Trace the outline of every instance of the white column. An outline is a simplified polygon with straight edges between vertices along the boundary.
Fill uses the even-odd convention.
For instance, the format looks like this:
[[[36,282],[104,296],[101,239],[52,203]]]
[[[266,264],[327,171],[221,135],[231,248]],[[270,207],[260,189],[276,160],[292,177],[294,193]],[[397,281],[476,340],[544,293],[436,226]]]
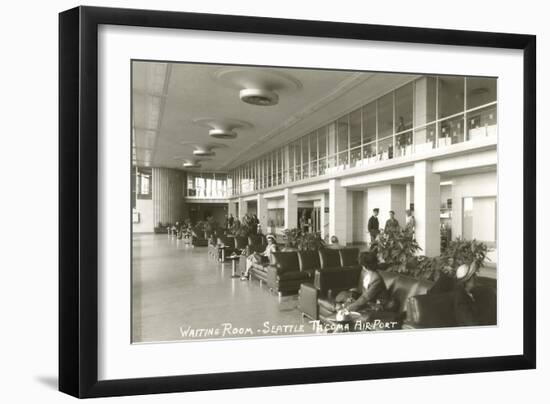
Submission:
[[[427,161],[416,162],[414,169],[415,174],[414,181],[414,191],[415,223],[416,221],[415,233],[416,239],[422,249],[421,254],[431,257],[440,255],[440,175],[432,173],[432,167],[431,162]]]
[[[324,240],[327,234],[325,227],[327,223],[325,212],[325,208],[329,206],[326,202],[326,198],[324,194],[323,194],[320,200],[320,230],[321,238]]]
[[[241,219],[247,214],[248,210],[248,203],[241,198],[239,198],[238,203],[238,208],[239,206],[238,212],[238,216],[239,220],[243,220]]]
[[[291,192],[289,188],[284,189],[284,213],[285,215],[284,220],[284,224],[286,229],[290,229],[297,228],[297,211],[298,207],[297,196]]]
[[[340,186],[340,181],[332,178],[329,182],[329,237],[336,236],[338,239],[340,244],[345,245],[352,239],[347,236],[351,235],[351,202],[348,197],[348,192],[345,188]]]
[[[404,228],[406,215],[405,213],[406,207],[406,189],[405,185],[399,185],[391,184],[389,185],[382,185],[368,188],[367,194],[368,218],[372,216],[372,210],[376,208],[380,210],[378,218],[381,230],[383,230],[386,222],[389,218],[389,211],[392,210],[395,212],[395,217],[398,221],[400,226]]]
[[[236,218],[238,214],[237,209],[237,202],[239,201],[233,200],[229,200],[228,203],[228,215],[231,214],[232,214],[234,218]]]
[[[406,186],[406,209],[410,209],[411,202],[412,203],[414,203],[414,183],[407,183]]]
[[[368,195],[368,189],[367,191],[363,191],[363,232],[364,232],[363,236],[363,240],[368,243],[370,242],[370,236],[368,232],[368,221],[372,214],[372,212],[369,208]]]
[[[267,232],[268,213],[267,208],[267,200],[264,198],[263,194],[258,194],[257,197],[257,216],[260,222],[262,233],[266,234]]]

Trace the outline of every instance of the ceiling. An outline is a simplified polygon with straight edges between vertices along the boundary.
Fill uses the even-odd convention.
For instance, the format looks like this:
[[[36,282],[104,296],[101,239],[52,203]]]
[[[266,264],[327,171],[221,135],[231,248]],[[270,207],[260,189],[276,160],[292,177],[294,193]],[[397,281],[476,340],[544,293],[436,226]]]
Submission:
[[[165,63],[134,61],[132,72],[132,90],[134,161],[138,166],[182,168],[183,159],[193,159],[194,144],[203,145],[213,144],[216,155],[200,162],[202,171],[225,171],[317,128],[357,106],[365,103],[414,78],[410,75],[345,71],[235,66],[182,63]],[[261,106],[246,104],[239,99],[239,86],[224,79],[224,72],[238,70],[238,75],[251,77],[264,74],[267,69],[271,75],[278,74],[290,78],[294,85],[276,88],[279,101],[277,105]],[[249,123],[245,127],[234,129],[238,134],[236,139],[227,140],[213,139],[208,135],[208,128],[193,121],[201,118],[233,119]]]

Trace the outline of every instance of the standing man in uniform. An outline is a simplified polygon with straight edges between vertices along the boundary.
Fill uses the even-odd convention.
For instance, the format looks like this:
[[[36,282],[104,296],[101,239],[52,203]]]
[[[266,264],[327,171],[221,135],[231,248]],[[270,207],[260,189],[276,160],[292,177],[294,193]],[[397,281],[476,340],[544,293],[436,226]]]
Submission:
[[[375,208],[374,210],[373,208],[373,215],[369,218],[368,225],[368,231],[370,235],[371,243],[372,244],[376,239],[376,238],[380,232],[379,221],[377,217],[379,213],[379,209]]]
[[[399,223],[395,217],[395,213],[392,209],[389,212],[390,217],[386,222],[384,230],[385,234],[386,233],[398,232],[400,229]]]

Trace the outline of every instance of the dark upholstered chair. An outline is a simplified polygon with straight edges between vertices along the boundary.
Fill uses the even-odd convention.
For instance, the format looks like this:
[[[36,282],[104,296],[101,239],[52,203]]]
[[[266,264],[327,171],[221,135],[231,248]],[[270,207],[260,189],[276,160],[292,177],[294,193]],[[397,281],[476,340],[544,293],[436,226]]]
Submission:
[[[301,283],[308,280],[310,276],[308,272],[300,270],[300,264],[297,252],[277,252],[272,254],[272,260],[270,264],[267,268],[267,284],[269,288],[281,294],[285,293],[296,293],[299,289]]]
[[[320,261],[320,256],[318,250],[310,250],[306,251],[298,251],[298,257],[300,270],[308,273],[309,277],[313,277],[315,270],[321,268]]]
[[[335,298],[340,291],[347,290],[354,288],[361,291],[365,271],[356,266],[346,267],[345,268],[316,271],[313,284],[302,283],[299,294],[299,307],[304,315],[311,318],[324,320],[328,317],[334,315],[336,311],[336,305]],[[391,313],[376,313],[386,318],[401,322],[405,318],[407,301],[410,297],[420,294],[425,294],[433,284],[433,282],[414,279],[394,272],[380,271],[390,295],[391,300],[396,304]]]
[[[320,268],[323,269],[341,267],[341,263],[340,254],[338,249],[319,249],[320,263]]]

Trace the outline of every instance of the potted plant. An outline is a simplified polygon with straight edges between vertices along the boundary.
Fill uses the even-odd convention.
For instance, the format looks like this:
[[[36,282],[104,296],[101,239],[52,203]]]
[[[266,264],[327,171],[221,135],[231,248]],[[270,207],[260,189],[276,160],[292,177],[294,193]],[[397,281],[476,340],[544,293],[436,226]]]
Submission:
[[[415,239],[412,231],[408,229],[401,229],[394,231],[381,233],[370,248],[377,251],[380,260],[387,264],[389,270],[401,273],[409,273],[408,266],[414,258],[417,252],[421,249]]]
[[[283,233],[284,233],[284,238],[285,244],[284,251],[297,251],[314,250],[318,250],[323,247],[325,243],[322,239],[320,233],[315,233],[303,232],[301,229],[295,228],[291,229],[285,229]]]
[[[442,256],[455,271],[461,264],[474,265],[477,271],[485,265],[489,259],[487,255],[488,248],[486,244],[475,239],[471,240],[468,240],[458,237],[456,239],[450,242],[447,248],[442,255]]]

